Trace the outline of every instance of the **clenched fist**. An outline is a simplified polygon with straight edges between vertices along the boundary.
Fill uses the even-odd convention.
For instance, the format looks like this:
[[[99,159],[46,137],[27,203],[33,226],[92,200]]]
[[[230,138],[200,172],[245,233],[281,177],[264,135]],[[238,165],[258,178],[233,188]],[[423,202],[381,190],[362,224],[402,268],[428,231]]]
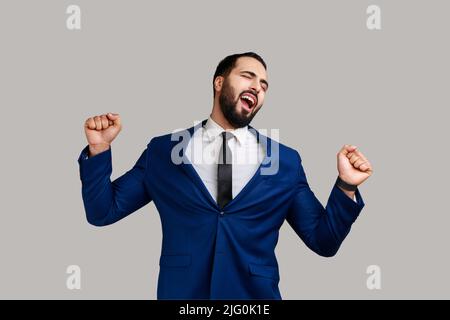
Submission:
[[[109,149],[112,142],[116,137],[119,133],[121,129],[121,123],[119,114],[109,113],[101,115],[88,118],[85,122],[84,126],[85,132],[89,146],[89,156],[93,156]]]
[[[373,171],[371,163],[368,160],[357,148],[356,146],[344,145],[337,155],[337,165],[340,178],[345,182],[352,185],[359,185],[372,175]]]

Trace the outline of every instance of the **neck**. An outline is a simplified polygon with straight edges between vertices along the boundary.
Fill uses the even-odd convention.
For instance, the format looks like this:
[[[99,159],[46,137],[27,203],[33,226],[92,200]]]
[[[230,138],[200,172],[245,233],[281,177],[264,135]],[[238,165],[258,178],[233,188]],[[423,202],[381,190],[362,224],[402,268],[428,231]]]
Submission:
[[[213,120],[225,130],[232,130],[237,129],[231,125],[228,120],[224,116],[219,104],[218,99],[215,99],[214,102],[213,108],[211,113],[210,116]]]

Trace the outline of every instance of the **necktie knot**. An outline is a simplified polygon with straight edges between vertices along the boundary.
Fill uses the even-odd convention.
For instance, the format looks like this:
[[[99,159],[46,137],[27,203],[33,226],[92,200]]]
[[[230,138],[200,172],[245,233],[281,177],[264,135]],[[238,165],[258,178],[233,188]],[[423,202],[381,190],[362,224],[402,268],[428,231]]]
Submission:
[[[232,153],[228,143],[229,140],[235,136],[231,133],[226,131],[221,132],[222,138],[222,145],[220,154],[219,159],[219,163],[222,164],[231,164],[232,162]]]
[[[231,132],[225,131],[222,132],[222,137],[225,142],[225,140],[227,141],[234,137],[234,136]]]

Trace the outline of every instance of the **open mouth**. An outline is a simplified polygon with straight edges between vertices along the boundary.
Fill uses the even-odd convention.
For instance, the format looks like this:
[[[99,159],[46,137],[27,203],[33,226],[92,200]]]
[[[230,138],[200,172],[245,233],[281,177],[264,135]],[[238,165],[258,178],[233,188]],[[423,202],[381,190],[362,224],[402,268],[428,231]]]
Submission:
[[[257,103],[257,99],[255,95],[249,93],[245,93],[241,95],[240,100],[244,107],[247,111],[251,111]]]

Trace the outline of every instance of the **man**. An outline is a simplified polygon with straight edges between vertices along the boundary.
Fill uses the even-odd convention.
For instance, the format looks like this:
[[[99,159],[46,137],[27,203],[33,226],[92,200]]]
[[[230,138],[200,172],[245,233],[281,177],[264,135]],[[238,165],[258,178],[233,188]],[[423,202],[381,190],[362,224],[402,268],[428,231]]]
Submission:
[[[279,274],[275,251],[280,226],[286,220],[309,248],[321,256],[334,256],[364,205],[357,187],[372,174],[372,166],[366,158],[355,146],[345,145],[337,155],[338,178],[332,190],[325,210],[309,188],[298,152],[261,134],[248,125],[263,105],[268,86],[266,64],[259,55],[250,52],[228,56],[220,62],[213,79],[214,101],[210,118],[179,135],[169,134],[152,139],[133,168],[111,183],[111,144],[121,129],[120,115],[111,113],[87,119],[84,127],[89,145],[82,152],[79,159],[83,198],[88,222],[100,227],[116,222],[153,200],[160,215],[163,234],[158,290],[158,299],[282,299],[278,288]],[[266,171],[268,162],[275,170]],[[239,157],[248,161],[237,161]],[[215,161],[207,161],[208,156]]]

